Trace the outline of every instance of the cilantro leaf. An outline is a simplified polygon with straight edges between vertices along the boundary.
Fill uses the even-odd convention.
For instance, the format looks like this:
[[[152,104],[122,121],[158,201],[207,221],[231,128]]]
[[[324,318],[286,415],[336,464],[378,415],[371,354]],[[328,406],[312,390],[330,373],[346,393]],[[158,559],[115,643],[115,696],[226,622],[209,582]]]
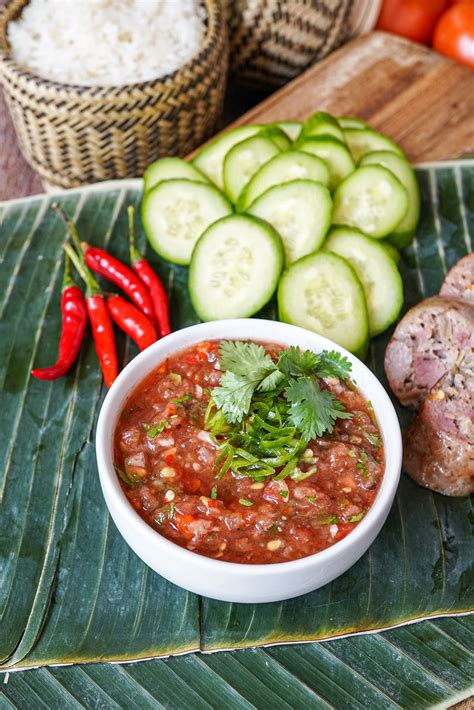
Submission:
[[[322,377],[334,377],[343,380],[349,379],[352,366],[350,362],[347,358],[336,351],[322,351],[317,358],[317,363],[313,372],[316,375]]]
[[[220,368],[225,371],[221,379],[220,386],[212,390],[212,398],[217,408],[222,410],[228,422],[233,423],[239,422],[249,411],[253,394],[258,389],[265,392],[273,390],[282,379],[282,375],[278,371],[271,357],[267,355],[263,347],[255,344],[238,341],[222,341],[220,348]]]
[[[309,350],[304,351],[298,347],[291,347],[281,352],[277,365],[266,352],[264,347],[251,342],[233,341],[222,341],[220,347],[220,365],[223,373],[219,387],[213,389],[211,395],[214,404],[222,413],[229,424],[240,423],[249,412],[256,392],[266,393],[267,397],[280,398],[283,392],[290,405],[289,412],[289,420],[305,438],[309,440],[326,432],[332,432],[336,419],[349,417],[340,401],[330,392],[320,389],[316,376],[331,376],[346,379],[351,368],[350,362],[338,353],[325,351],[317,354]]]
[[[230,371],[237,375],[245,376],[252,380],[261,380],[276,368],[271,357],[266,354],[264,347],[253,343],[229,340],[220,342],[219,357],[221,369],[225,371]]]
[[[337,418],[349,419],[352,415],[346,411],[341,401],[337,399],[333,393],[320,388],[316,380],[306,377],[302,377],[291,381],[285,389],[285,395],[290,404],[289,417],[294,426],[300,431],[307,440],[322,436],[325,432],[332,432]]]
[[[249,411],[253,394],[258,383],[247,379],[243,375],[238,375],[231,371],[228,371],[222,376],[220,386],[213,389],[211,393],[214,402],[218,409],[221,409],[229,423],[235,423],[240,422],[243,416]]]
[[[267,392],[271,391],[275,389],[282,383],[286,376],[276,368],[274,371],[269,373],[260,383],[257,389],[262,392]]]
[[[293,346],[281,352],[278,362],[278,368],[280,372],[287,376],[294,375],[307,375],[312,373],[318,362],[318,355],[309,350],[303,351],[298,347]]]
[[[344,380],[348,379],[351,368],[351,364],[346,357],[335,351],[323,351],[317,354],[309,350],[304,351],[297,347],[292,346],[280,354],[278,364],[278,368],[282,373],[288,377],[303,375],[314,375],[322,377],[336,377]]]

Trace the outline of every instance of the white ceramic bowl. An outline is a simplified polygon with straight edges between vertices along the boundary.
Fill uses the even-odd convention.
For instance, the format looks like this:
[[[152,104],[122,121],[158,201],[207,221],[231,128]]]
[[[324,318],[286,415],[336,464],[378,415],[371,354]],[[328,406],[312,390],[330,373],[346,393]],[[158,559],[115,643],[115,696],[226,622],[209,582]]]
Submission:
[[[105,398],[99,417],[96,438],[96,449],[100,479],[105,500],[113,520],[127,543],[146,564],[164,577],[187,590],[220,600],[249,603],[279,601],[307,593],[326,584],[346,571],[365,553],[383,526],[392,504],[400,477],[402,453],[400,426],[394,409],[383,387],[369,369],[358,359],[331,341],[304,329],[277,322],[255,319],[243,319],[211,322],[182,329],[157,342],[132,360],[119,376]],[[203,341],[214,339],[247,339],[297,346],[317,352],[324,349],[338,350],[351,360],[354,381],[366,398],[372,402],[385,447],[385,473],[375,501],[365,517],[350,534],[329,548],[310,556],[289,562],[257,565],[232,563],[208,558],[187,550],[166,539],[144,522],[131,506],[122,490],[113,467],[113,435],[118,417],[129,395],[145,376],[171,354]]]

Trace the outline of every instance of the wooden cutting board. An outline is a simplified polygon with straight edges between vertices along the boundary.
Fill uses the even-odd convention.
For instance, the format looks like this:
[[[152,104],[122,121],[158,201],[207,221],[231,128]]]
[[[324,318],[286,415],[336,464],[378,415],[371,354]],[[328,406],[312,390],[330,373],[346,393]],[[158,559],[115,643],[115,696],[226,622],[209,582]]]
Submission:
[[[386,33],[376,32],[360,37],[345,45],[237,120],[232,126],[248,123],[272,121],[291,118],[303,119],[316,110],[326,110],[337,115],[354,115],[367,120],[373,127],[386,133],[400,144],[412,161],[418,162],[448,159],[474,152],[474,71],[456,63],[421,45]]]

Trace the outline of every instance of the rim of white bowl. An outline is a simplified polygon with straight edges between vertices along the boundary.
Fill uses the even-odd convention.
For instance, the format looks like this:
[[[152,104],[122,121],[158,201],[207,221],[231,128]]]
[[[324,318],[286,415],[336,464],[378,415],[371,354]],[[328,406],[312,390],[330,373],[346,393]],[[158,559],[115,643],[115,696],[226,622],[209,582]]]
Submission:
[[[96,452],[100,479],[109,512],[114,520],[114,514],[109,507],[107,496],[123,513],[131,530],[135,530],[151,547],[166,549],[184,562],[194,561],[210,572],[225,568],[229,574],[256,576],[265,571],[280,572],[301,571],[315,563],[315,559],[322,564],[327,560],[344,554],[348,550],[363,542],[366,532],[377,524],[381,517],[385,518],[388,513],[386,506],[392,504],[400,480],[402,457],[402,441],[400,427],[394,407],[386,391],[377,378],[363,362],[335,342],[306,329],[280,322],[262,319],[249,318],[206,322],[180,329],[158,341],[132,359],[122,371],[106,395],[100,411],[96,433]],[[341,540],[325,549],[304,557],[289,561],[259,564],[230,562],[225,560],[210,558],[182,547],[163,536],[144,521],[131,505],[121,487],[114,469],[112,457],[113,451],[112,441],[105,442],[109,416],[113,418],[112,435],[119,415],[127,399],[140,382],[167,357],[203,340],[244,339],[280,344],[278,333],[282,339],[285,333],[299,339],[314,340],[315,352],[326,349],[336,350],[347,357],[355,368],[362,370],[381,400],[382,406],[374,407],[374,413],[383,438],[385,458],[385,469],[381,485],[374,501],[368,512],[353,530]],[[230,328],[237,330],[249,324],[249,330],[259,325],[275,330],[275,335],[235,335],[219,334],[219,330]],[[125,387],[130,377],[140,371],[142,364],[150,359],[154,362],[146,366],[131,387]],[[383,432],[390,433],[390,439],[385,437]],[[361,388],[362,394],[367,398],[366,392]],[[186,344],[179,341],[187,339]]]

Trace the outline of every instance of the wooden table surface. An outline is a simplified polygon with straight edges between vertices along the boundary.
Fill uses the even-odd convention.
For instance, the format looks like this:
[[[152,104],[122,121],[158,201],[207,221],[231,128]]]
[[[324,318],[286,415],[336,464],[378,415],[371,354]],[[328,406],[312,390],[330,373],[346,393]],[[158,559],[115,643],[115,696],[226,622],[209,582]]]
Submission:
[[[2,94],[0,94],[0,200],[4,200],[43,192],[41,180],[24,159],[19,149],[14,128]]]

